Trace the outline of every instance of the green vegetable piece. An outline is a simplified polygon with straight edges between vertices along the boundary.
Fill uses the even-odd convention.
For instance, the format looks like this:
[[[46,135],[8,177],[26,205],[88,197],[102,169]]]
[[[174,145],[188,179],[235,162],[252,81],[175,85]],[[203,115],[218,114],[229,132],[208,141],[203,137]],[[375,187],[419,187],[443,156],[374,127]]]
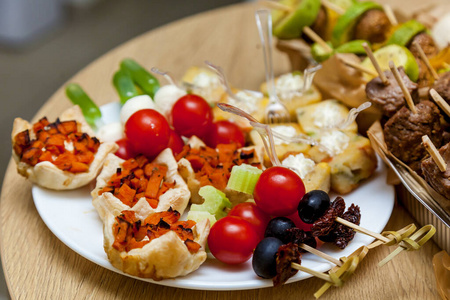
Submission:
[[[191,204],[191,211],[204,211],[209,213],[213,215],[218,220],[223,217],[227,216],[227,208],[231,208],[231,203],[228,199],[224,193],[212,186],[203,186],[199,191],[199,195],[204,198],[204,203],[199,205],[197,204]]]
[[[367,41],[363,40],[354,40],[347,43],[341,45],[337,47],[335,51],[338,53],[353,53],[359,55],[366,55],[366,52],[363,46],[364,43],[367,43],[370,48],[371,44]]]
[[[287,13],[287,12],[282,10],[276,9],[272,9],[271,11],[272,23],[274,27],[279,21],[280,21],[284,18]],[[298,1],[299,0],[280,0],[279,3],[288,7],[290,7],[294,8]]]
[[[376,9],[382,10],[383,9],[381,5],[377,3],[368,1],[369,2],[357,2],[346,10],[346,12],[338,18],[337,22],[332,32],[331,43],[336,47],[345,43],[351,39],[351,35],[354,27],[357,22],[362,15],[369,10]]]
[[[262,170],[250,165],[246,164],[238,165],[233,166],[227,186],[229,189],[245,193],[252,195],[256,184],[259,178],[262,173]]]
[[[330,3],[337,5],[337,6],[342,8],[342,9],[346,10],[350,7],[355,3],[358,1],[356,0],[329,0]]]
[[[209,219],[210,223],[210,227],[211,226],[217,221],[215,216],[210,213],[206,211],[194,211],[191,209],[188,213],[187,218],[188,220],[192,220],[198,223],[203,220],[205,219]]]
[[[422,32],[425,32],[427,29],[423,24],[417,21],[412,19],[402,24],[391,36],[386,43],[386,44],[390,45],[391,44],[395,44],[403,46],[407,46],[416,35]]]
[[[320,0],[302,0],[297,6],[297,8],[276,24],[273,29],[273,35],[281,39],[291,39],[300,37],[305,26],[311,26],[316,19],[320,9],[321,4]]]
[[[153,99],[155,93],[159,89],[160,85],[157,79],[145,69],[135,61],[131,59],[124,59],[120,64],[120,69],[130,72],[132,78],[135,83],[143,92],[147,94]]]
[[[405,72],[412,81],[416,82],[418,78],[419,74],[419,68],[416,60],[413,55],[406,47],[398,45],[393,44],[382,47],[374,52],[374,56],[380,67],[384,71],[389,69],[389,61],[393,61],[397,67],[404,66]],[[361,63],[362,66],[375,72],[376,71],[372,63],[368,57]],[[373,79],[369,75],[365,74],[366,79],[369,80]]]
[[[81,109],[85,119],[90,126],[94,128],[97,128],[102,116],[101,112],[99,108],[91,99],[85,92],[81,87],[81,86],[75,83],[71,83],[66,86],[66,95],[74,105],[78,105]]]
[[[119,70],[114,74],[113,79],[113,84],[120,97],[120,101],[121,105],[124,105],[127,100],[134,97],[139,95],[139,93],[134,84],[131,76],[130,73],[124,70]]]
[[[330,52],[323,48],[320,44],[316,43],[314,43],[311,48],[311,54],[314,59],[319,63],[324,61],[331,57],[333,55],[334,51]],[[329,42],[326,43],[331,47],[332,47],[331,43]]]

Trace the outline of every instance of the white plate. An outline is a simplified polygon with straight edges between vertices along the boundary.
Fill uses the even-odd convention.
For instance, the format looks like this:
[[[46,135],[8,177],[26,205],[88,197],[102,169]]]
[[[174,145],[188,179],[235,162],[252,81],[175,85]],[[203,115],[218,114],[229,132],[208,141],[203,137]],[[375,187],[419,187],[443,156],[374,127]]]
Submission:
[[[103,248],[103,240],[102,223],[91,203],[90,191],[93,185],[70,191],[54,191],[34,186],[32,190],[35,205],[42,219],[51,231],[66,245],[85,258],[107,269],[129,276],[113,267],[108,260]],[[187,276],[174,279],[156,281],[130,276],[137,279],[167,286],[182,288],[208,290],[236,290],[253,289],[272,286],[272,281],[259,278],[254,273],[251,266],[251,260],[241,265],[235,266],[226,265],[214,259],[208,259],[198,270]],[[386,184],[386,169],[383,163],[379,159],[379,166],[372,178],[350,194],[343,196],[348,207],[353,202],[361,207],[361,226],[375,232],[382,232],[389,219],[394,205],[394,188]],[[354,239],[343,251],[331,245],[324,245],[319,249],[336,258],[348,255],[361,246],[372,242],[373,238],[357,233]],[[333,265],[318,257],[308,253],[303,255],[302,260],[303,266],[322,272],[329,270]],[[111,103],[102,107],[102,112],[105,124],[118,120],[119,112],[119,103]],[[299,272],[287,282],[302,280],[311,277],[308,273]]]

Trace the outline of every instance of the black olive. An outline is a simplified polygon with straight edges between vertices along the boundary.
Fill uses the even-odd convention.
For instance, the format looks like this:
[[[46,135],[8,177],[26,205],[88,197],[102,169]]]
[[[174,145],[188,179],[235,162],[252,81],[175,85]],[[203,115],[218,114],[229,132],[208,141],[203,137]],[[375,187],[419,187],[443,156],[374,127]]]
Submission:
[[[330,205],[330,200],[329,195],[325,192],[321,190],[314,190],[309,192],[304,195],[299,203],[298,208],[297,206],[299,216],[302,221],[308,224],[314,223],[317,219],[323,215]]]

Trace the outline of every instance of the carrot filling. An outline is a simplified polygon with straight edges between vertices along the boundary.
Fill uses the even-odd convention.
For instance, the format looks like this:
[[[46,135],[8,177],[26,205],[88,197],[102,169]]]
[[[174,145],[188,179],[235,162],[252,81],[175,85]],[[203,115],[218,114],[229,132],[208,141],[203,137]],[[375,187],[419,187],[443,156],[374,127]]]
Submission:
[[[50,123],[45,116],[33,125],[33,132],[35,137],[33,140],[30,135],[30,130],[26,130],[19,133],[14,137],[14,151],[19,156],[21,161],[33,166],[42,161],[48,161],[52,163],[61,170],[74,173],[87,172],[100,145],[99,140],[79,131],[77,122],[73,120],[61,122],[58,118],[54,123]]]
[[[133,207],[143,196],[153,209],[158,206],[160,196],[175,186],[176,182],[167,182],[166,178],[168,167],[165,165],[150,162],[145,156],[141,155],[135,158],[129,159],[123,163],[121,168],[118,168],[115,174],[111,177],[106,186],[101,189],[98,194],[100,195],[105,192],[110,192],[128,206]]]
[[[191,220],[183,221],[179,221],[180,215],[178,211],[170,209],[168,211],[160,212],[149,215],[144,221],[138,219],[133,211],[126,210],[121,212],[123,213],[116,217],[116,221],[113,226],[114,241],[113,246],[117,251],[129,251],[136,248],[141,248],[155,239],[165,234],[170,231],[174,231],[180,239],[184,242],[190,253],[197,253],[201,246],[194,240],[192,228],[196,223]]]
[[[220,190],[224,190],[226,188],[231,172],[232,167],[235,165],[240,165],[244,163],[252,165],[261,169],[262,167],[261,162],[254,162],[256,155],[254,148],[246,150],[237,148],[239,147],[233,143],[231,144],[219,144],[216,149],[205,146],[198,149],[191,148],[190,145],[185,145],[182,151],[175,157],[178,162],[181,158],[187,159],[191,164],[194,170],[196,179],[200,181],[200,186],[211,185]]]

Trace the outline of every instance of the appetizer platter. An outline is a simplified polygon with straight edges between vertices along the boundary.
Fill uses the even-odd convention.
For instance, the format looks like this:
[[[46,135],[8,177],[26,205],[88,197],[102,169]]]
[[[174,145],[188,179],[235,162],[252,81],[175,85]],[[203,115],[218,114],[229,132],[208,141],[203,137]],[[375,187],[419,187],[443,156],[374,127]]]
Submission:
[[[156,68],[147,70],[132,58],[122,59],[111,81],[119,100],[99,108],[78,83],[69,83],[65,88],[66,96],[75,106],[52,121],[44,117],[32,124],[18,118],[12,132],[13,155],[19,173],[33,182],[33,199],[40,216],[55,236],[77,253],[100,266],[127,276],[162,285],[192,289],[219,290],[240,290],[282,285],[315,276],[326,282],[314,296],[319,297],[331,286],[342,286],[370,250],[379,246],[398,245],[397,249],[379,263],[381,267],[404,250],[417,250],[435,234],[435,228],[429,224],[419,229],[413,224],[381,234],[390,217],[394,204],[394,188],[386,184],[387,171],[374,145],[354,119],[376,114],[370,102],[359,100],[352,105],[344,98],[324,96],[323,87],[316,83],[321,71],[343,49],[327,51],[319,42],[311,47],[313,59],[306,68],[275,76],[272,62],[272,17],[276,18],[279,11],[256,10],[255,15],[261,41],[266,77],[258,91],[232,85],[221,67],[205,60],[205,65],[188,68],[180,79]],[[385,56],[391,57],[393,49],[372,54],[368,42],[378,43],[378,37],[362,36],[355,47],[368,55],[360,67],[376,77],[375,71],[369,69]],[[388,61],[393,73],[401,71],[395,78],[406,78],[411,81],[411,91],[420,76],[418,66],[405,64],[399,70]],[[275,25],[273,32],[280,40],[298,38],[301,32],[291,32],[292,22],[286,19],[281,28]],[[304,0],[299,4],[317,7],[317,14],[300,27],[308,28],[318,15],[321,2]],[[380,7],[371,2],[358,9],[360,15],[372,10],[379,19]],[[342,29],[339,37],[334,34],[334,44],[345,44],[350,37],[348,29]],[[404,87],[402,95],[410,102]],[[305,13],[299,9],[293,15]]]

